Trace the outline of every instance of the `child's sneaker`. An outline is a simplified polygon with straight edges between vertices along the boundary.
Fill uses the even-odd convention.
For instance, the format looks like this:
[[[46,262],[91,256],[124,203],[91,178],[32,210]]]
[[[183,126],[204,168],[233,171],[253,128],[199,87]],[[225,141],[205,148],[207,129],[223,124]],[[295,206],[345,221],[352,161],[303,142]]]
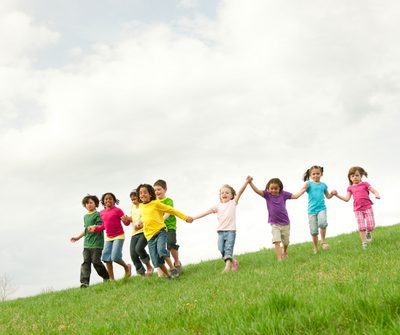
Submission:
[[[177,279],[179,278],[179,274],[177,269],[175,268],[170,271],[170,272],[172,279]]]
[[[367,242],[371,242],[372,240],[372,236],[371,232],[367,232],[366,237]]]
[[[368,248],[367,242],[363,242],[362,245],[363,248],[366,249]]]
[[[80,288],[88,288],[89,286],[89,284],[83,283],[80,285]]]
[[[180,261],[179,265],[176,266],[175,264],[175,267],[178,272],[178,273],[182,273],[183,272],[183,268],[181,263]]]

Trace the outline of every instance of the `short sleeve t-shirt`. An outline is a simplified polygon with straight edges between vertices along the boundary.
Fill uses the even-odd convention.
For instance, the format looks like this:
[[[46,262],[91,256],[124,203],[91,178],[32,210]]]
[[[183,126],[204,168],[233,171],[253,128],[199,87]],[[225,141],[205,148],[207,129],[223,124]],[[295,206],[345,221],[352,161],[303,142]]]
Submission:
[[[103,232],[93,233],[89,233],[87,229],[90,226],[95,225],[100,226],[103,224],[100,216],[99,212],[95,211],[94,212],[86,214],[84,217],[85,236],[84,241],[84,248],[94,248],[103,249],[104,245],[104,234]]]
[[[326,184],[322,182],[318,183],[318,184],[312,181],[308,181],[307,184],[310,186],[307,190],[308,196],[309,194],[308,201],[308,214],[316,214],[320,212],[321,211],[326,211],[326,208],[324,194],[328,189],[327,185]]]
[[[370,199],[369,196],[369,188],[372,186],[367,182],[360,182],[362,183],[350,185],[347,190],[347,192],[352,194],[353,196],[354,204],[353,202],[353,207],[354,211],[366,210],[372,207],[373,203]]]
[[[237,204],[235,200],[230,200],[229,202],[223,203],[218,203],[212,206],[211,208],[217,215],[218,224],[217,231],[236,231],[236,208]]]
[[[275,197],[268,192],[270,191],[263,190],[264,196],[266,202],[269,216],[268,219],[268,223],[273,224],[282,225],[286,225],[290,224],[290,223],[286,207],[286,200],[291,199],[292,193],[284,191],[281,191],[278,196]]]

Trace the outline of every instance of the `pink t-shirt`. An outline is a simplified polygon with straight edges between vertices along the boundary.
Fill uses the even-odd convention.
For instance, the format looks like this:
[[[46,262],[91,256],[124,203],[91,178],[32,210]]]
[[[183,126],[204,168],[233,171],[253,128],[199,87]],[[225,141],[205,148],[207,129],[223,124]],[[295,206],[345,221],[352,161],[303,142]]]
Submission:
[[[211,207],[211,208],[217,215],[218,224],[217,231],[236,231],[236,208],[237,204],[235,200],[230,200],[229,202],[225,203],[218,203]]]
[[[365,210],[371,208],[373,204],[369,197],[369,188],[372,186],[367,182],[360,182],[362,183],[350,185],[347,190],[347,192],[352,194],[354,202],[353,207],[355,212],[356,211]]]
[[[102,226],[95,228],[95,232],[106,230],[106,234],[107,238],[112,238],[124,234],[124,230],[120,218],[124,215],[123,211],[119,208],[114,206],[113,208],[109,209],[103,209],[100,214],[103,224]],[[123,223],[127,226],[131,223],[128,221],[127,223]]]

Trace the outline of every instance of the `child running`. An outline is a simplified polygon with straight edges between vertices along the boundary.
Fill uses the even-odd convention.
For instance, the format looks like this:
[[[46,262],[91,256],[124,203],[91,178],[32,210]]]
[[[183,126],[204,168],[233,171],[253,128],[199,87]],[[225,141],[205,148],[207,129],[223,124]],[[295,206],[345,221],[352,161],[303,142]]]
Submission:
[[[304,173],[303,180],[307,182],[304,186],[309,196],[308,199],[308,214],[310,230],[314,246],[314,254],[318,253],[318,242],[319,228],[321,235],[321,247],[325,250],[329,249],[329,245],[325,242],[326,230],[328,225],[327,218],[327,211],[325,203],[324,196],[328,199],[332,198],[334,196],[328,192],[328,188],[326,184],[320,181],[320,180],[323,175],[323,167],[314,165]],[[312,181],[308,181],[311,177]]]
[[[156,268],[160,267],[167,279],[175,279],[179,278],[179,274],[170,259],[170,251],[166,249],[167,235],[167,228],[163,219],[163,213],[174,215],[189,223],[193,222],[193,218],[187,216],[175,209],[167,205],[161,203],[157,198],[153,187],[148,184],[142,184],[137,187],[137,191],[139,194],[140,203],[139,208],[142,215],[142,223],[136,223],[136,229],[144,227],[144,234],[148,242],[151,259],[154,267]],[[167,263],[170,269],[170,274],[166,267],[165,262]]]
[[[291,199],[298,199],[306,190],[305,188],[301,189],[298,193],[294,194],[283,190],[283,184],[279,178],[274,178],[270,179],[266,186],[264,191],[259,190],[253,183],[253,178],[248,175],[247,180],[254,192],[265,198],[268,210],[268,223],[271,224],[272,234],[272,242],[275,246],[275,250],[279,262],[284,258],[289,258],[287,249],[288,249],[290,233],[290,223],[288,213],[286,207],[286,200]],[[280,246],[281,242],[283,246],[282,251]]]
[[[367,242],[372,242],[372,236],[371,232],[375,229],[375,222],[372,207],[373,203],[369,197],[369,192],[373,193],[377,199],[381,199],[379,193],[367,182],[362,181],[362,176],[368,177],[368,173],[361,167],[356,166],[351,168],[348,173],[348,177],[350,185],[347,189],[347,197],[339,196],[336,190],[332,191],[331,194],[348,203],[352,195],[354,200],[353,207],[358,226],[363,248],[366,249],[368,248]]]
[[[167,240],[167,249],[169,250],[174,261],[174,267],[177,269],[178,273],[182,273],[183,271],[182,265],[179,258],[179,251],[178,253],[179,246],[177,243],[177,234],[176,232],[177,228],[176,221],[176,217],[167,213],[163,213],[163,219],[168,231]],[[172,207],[174,207],[173,199],[166,197],[167,187],[167,183],[163,180],[160,179],[155,182],[153,187],[158,200],[162,203]],[[161,274],[162,276],[162,272],[160,269]]]
[[[132,235],[130,245],[130,252],[132,261],[136,269],[137,274],[141,275],[142,278],[152,275],[154,270],[150,263],[150,258],[145,249],[147,245],[147,241],[144,235],[143,227],[137,230],[135,228],[136,223],[141,223],[141,215],[139,207],[138,195],[135,189],[129,194],[132,202],[131,211],[131,216],[123,216],[121,220],[125,223],[129,221],[132,222]],[[143,265],[145,263],[147,270],[146,274]]]
[[[102,224],[101,218],[99,212],[95,210],[99,204],[99,199],[94,195],[86,195],[82,201],[82,205],[89,211],[84,217],[84,231],[79,236],[70,238],[70,242],[74,243],[79,240],[84,236],[84,243],[83,258],[84,260],[81,266],[81,272],[80,276],[81,288],[85,288],[89,287],[91,270],[91,265],[92,263],[99,276],[103,278],[103,281],[109,281],[109,275],[104,265],[101,261],[101,257],[104,244],[104,235],[102,231],[91,235],[88,231],[88,227],[92,225],[101,226]]]
[[[106,208],[99,212],[103,223],[100,227],[91,225],[93,226],[88,227],[88,232],[95,233],[106,230],[106,241],[104,251],[102,257],[102,261],[105,262],[111,281],[114,281],[113,262],[115,262],[123,267],[125,271],[125,276],[126,278],[131,276],[131,265],[124,262],[122,258],[122,250],[125,238],[124,230],[121,224],[121,219],[124,215],[123,211],[119,208],[114,206],[120,202],[113,193],[105,193],[101,199],[101,203]],[[128,226],[131,223],[123,223]]]
[[[216,212],[218,221],[217,232],[219,236],[218,241],[218,248],[221,253],[222,258],[225,262],[225,267],[222,273],[230,272],[232,263],[232,271],[236,271],[240,262],[233,258],[233,253],[236,236],[236,207],[238,204],[240,198],[247,186],[249,182],[246,180],[245,184],[240,189],[237,195],[233,188],[226,184],[222,186],[219,192],[220,202],[214,205],[207,211],[194,217],[195,220]]]

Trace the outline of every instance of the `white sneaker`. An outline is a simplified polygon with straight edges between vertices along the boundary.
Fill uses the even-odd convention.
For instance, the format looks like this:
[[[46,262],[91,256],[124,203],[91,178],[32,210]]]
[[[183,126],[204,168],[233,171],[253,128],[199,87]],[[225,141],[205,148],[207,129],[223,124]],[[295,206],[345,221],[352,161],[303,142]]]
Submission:
[[[365,241],[363,244],[362,242],[362,247],[365,249],[369,248],[368,247],[368,245]]]
[[[367,232],[366,237],[367,242],[371,242],[372,240],[372,236],[371,232]]]

